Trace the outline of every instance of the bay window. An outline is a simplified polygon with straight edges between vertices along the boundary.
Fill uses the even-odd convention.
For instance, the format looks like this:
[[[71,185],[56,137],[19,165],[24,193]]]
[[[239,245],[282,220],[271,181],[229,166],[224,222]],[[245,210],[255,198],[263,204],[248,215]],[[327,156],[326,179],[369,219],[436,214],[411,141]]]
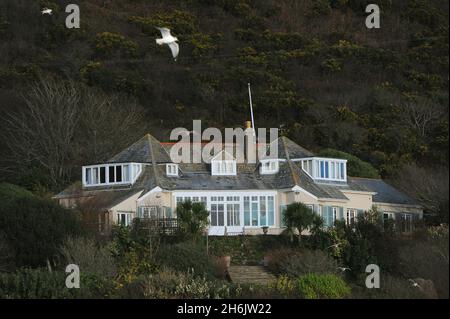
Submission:
[[[135,182],[137,178],[140,174],[142,169],[141,164],[133,163],[127,163],[125,164],[108,164],[100,165],[86,166],[82,168],[83,182],[83,186],[100,186],[104,185],[125,184],[131,184]]]
[[[342,159],[320,158],[315,157],[313,158],[299,159],[293,161],[299,161],[302,169],[304,171],[310,176],[317,181],[335,181],[346,182],[347,178],[346,165],[346,160]]]

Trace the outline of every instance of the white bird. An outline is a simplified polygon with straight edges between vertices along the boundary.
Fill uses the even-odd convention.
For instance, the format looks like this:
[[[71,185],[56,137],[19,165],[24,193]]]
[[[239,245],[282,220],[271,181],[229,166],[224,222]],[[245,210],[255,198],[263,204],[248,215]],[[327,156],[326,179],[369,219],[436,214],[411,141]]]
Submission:
[[[346,267],[338,267],[338,269],[339,269],[343,272],[351,270],[350,268]]]
[[[412,279],[409,279],[407,280],[411,282],[413,287],[417,287],[420,288],[420,286],[417,282]]]
[[[166,28],[161,28],[157,27],[157,29],[161,32],[162,38],[160,39],[156,39],[156,44],[161,45],[167,44],[171,50],[173,57],[175,61],[179,53],[179,47],[178,43],[175,42],[178,41],[177,37],[173,37],[170,32],[170,29]]]
[[[52,15],[52,9],[46,8],[45,8],[41,11],[42,15],[47,14]]]

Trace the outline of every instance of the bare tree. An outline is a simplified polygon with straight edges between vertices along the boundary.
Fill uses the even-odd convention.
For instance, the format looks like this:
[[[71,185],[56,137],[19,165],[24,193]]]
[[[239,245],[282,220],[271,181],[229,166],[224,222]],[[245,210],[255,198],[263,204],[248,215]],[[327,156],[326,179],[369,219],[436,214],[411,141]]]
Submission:
[[[77,178],[80,165],[103,160],[133,141],[145,131],[143,123],[143,111],[134,100],[114,95],[107,95],[101,91],[72,83],[46,79],[42,79],[30,87],[23,95],[25,106],[6,116],[3,122],[2,140],[8,151],[2,159],[3,164],[0,169],[5,173],[16,174],[27,170],[31,167],[40,167],[47,173],[52,187],[59,188],[71,181],[73,177]]]
[[[20,162],[23,166],[39,164],[48,171],[50,179],[54,185],[67,181],[70,173],[66,166],[67,161],[73,156],[72,143],[80,117],[80,96],[72,83],[60,84],[56,82],[41,80],[38,84],[31,86],[28,92],[24,94],[25,108],[6,117],[4,127],[5,143],[9,152],[5,155],[13,165],[5,167],[8,169],[16,169]]]
[[[402,167],[398,172],[396,178],[391,182],[411,196],[417,199],[424,207],[426,212],[441,216],[442,221],[448,222],[448,203],[449,181],[449,174],[448,167],[426,168],[420,167],[415,164],[410,164]]]
[[[403,116],[403,120],[406,125],[410,128],[417,132],[421,138],[425,138],[429,132],[431,128],[433,128],[435,123],[441,119],[443,115],[443,113],[440,105],[434,104],[432,102],[424,100],[419,100],[417,101],[412,101],[402,106]]]

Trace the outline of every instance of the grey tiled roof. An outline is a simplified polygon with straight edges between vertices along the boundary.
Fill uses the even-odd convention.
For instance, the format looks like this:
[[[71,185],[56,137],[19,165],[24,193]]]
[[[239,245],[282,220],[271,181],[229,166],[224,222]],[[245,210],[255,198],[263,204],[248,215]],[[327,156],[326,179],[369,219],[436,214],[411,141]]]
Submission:
[[[114,156],[107,162],[112,163],[123,163],[128,162],[147,163],[151,163],[154,161],[158,163],[166,163],[171,161],[168,154],[159,141],[150,134],[146,134],[146,135],[136,142],[130,146]]]
[[[104,188],[98,188],[82,189],[80,184],[75,185],[65,190],[54,197],[54,198],[58,199],[69,198],[83,198],[85,199],[81,202],[83,207],[88,207],[94,210],[107,210],[111,208],[125,200],[131,196],[143,190],[137,187],[127,188]]]
[[[384,203],[396,204],[413,205],[420,205],[416,200],[410,197],[404,193],[398,190],[384,181],[380,179],[376,179],[362,178],[352,177],[352,182],[356,184],[360,185],[376,193],[373,197],[373,202]]]

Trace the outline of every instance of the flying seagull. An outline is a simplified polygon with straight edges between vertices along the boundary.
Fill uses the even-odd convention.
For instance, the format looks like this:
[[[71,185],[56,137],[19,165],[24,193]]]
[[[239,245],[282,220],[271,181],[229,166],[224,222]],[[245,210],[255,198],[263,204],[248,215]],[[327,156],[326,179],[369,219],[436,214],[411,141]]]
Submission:
[[[351,270],[350,268],[346,267],[338,267],[338,269],[339,269],[343,272]]]
[[[170,29],[166,28],[161,28],[157,27],[157,29],[161,32],[162,38],[160,39],[156,39],[156,44],[161,45],[167,44],[171,50],[173,57],[175,61],[179,53],[179,47],[178,43],[175,42],[178,41],[177,37],[173,37],[170,32]]]
[[[52,9],[46,8],[45,8],[41,11],[42,15],[46,14],[51,15],[52,13]]]

